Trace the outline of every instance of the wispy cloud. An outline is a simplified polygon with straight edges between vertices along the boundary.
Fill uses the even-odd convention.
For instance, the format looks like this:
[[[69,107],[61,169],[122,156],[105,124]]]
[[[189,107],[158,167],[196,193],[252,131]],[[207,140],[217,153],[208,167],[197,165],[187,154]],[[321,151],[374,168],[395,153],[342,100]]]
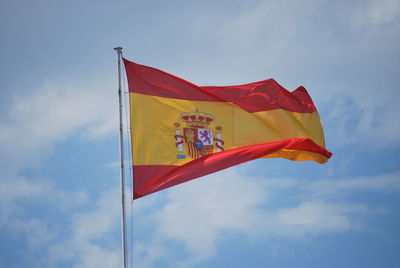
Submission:
[[[17,96],[14,103],[10,105],[9,113],[0,119],[0,142],[2,149],[1,157],[8,163],[7,168],[32,166],[48,154],[56,143],[78,133],[85,135],[89,138],[100,137],[114,132],[117,126],[117,115],[116,94],[112,94],[107,85],[96,82],[84,82],[80,84],[73,83],[67,84],[52,83],[48,83],[28,94]]]
[[[84,212],[76,213],[72,213],[70,222],[66,227],[67,234],[64,238],[54,242],[47,247],[46,262],[47,267],[59,266],[69,262],[73,268],[116,267],[120,266],[121,258],[119,240],[114,237],[118,234],[120,215],[120,211],[118,205],[118,187],[107,191],[103,192],[99,198],[97,199],[93,208]]]
[[[353,18],[354,26],[358,28],[369,28],[373,27],[373,31],[377,28],[384,31],[384,27],[393,23],[396,23],[400,14],[400,3],[395,0],[370,0],[361,3],[364,5],[360,5],[358,11]]]
[[[383,212],[379,208],[367,204],[350,202],[345,197],[357,192],[371,191],[386,194],[400,191],[400,177],[398,173],[384,175],[333,180],[306,181],[293,178],[254,178],[240,174],[233,168],[190,183],[183,184],[166,192],[134,201],[135,226],[151,230],[150,236],[135,235],[133,263],[142,267],[151,267],[160,260],[173,267],[188,267],[213,257],[218,251],[218,246],[227,233],[234,232],[240,234],[247,240],[259,241],[280,238],[287,238],[299,240],[331,232],[360,231],[368,231],[368,216]],[[39,248],[46,257],[38,260],[41,265],[53,266],[68,263],[73,267],[113,267],[119,265],[120,261],[119,229],[118,187],[101,193],[97,200],[83,211],[77,212],[66,203],[51,204],[52,197],[48,199],[48,206],[63,207],[60,215],[68,215],[69,219],[57,228],[52,227],[46,219],[32,218],[28,221],[22,221],[22,218],[8,215],[7,219],[13,226],[13,232],[21,234],[30,240],[31,254],[35,255],[34,248]],[[25,196],[33,201],[41,199],[41,195],[66,196],[66,192],[58,190],[47,184],[37,185],[19,181],[14,187],[21,185]],[[180,242],[188,254],[185,259],[175,259],[168,244]],[[3,195],[2,204],[10,203],[10,197]],[[279,205],[282,198],[290,201],[291,205]],[[21,210],[18,204],[22,197],[15,197],[15,208]],[[79,201],[82,194],[76,193]],[[287,196],[287,192],[292,192],[292,196]]]
[[[28,94],[18,95],[10,105],[10,110],[0,118],[0,144],[2,149],[0,155],[2,173],[0,177],[0,228],[6,237],[20,240],[21,247],[27,251],[16,262],[23,264],[25,260],[32,267],[51,267],[55,265],[68,263],[75,267],[115,267],[119,265],[119,239],[111,239],[107,246],[105,241],[116,236],[110,234],[119,230],[118,188],[107,191],[98,197],[93,208],[88,201],[88,193],[82,189],[77,191],[60,189],[49,178],[43,179],[31,178],[27,175],[23,176],[19,175],[23,169],[37,166],[49,155],[57,144],[72,136],[80,135],[87,139],[96,139],[105,137],[111,133],[115,132],[117,120],[116,94],[112,94],[106,83],[90,82],[64,84],[58,83],[48,83]],[[36,208],[31,211],[36,205],[44,211],[39,213]],[[45,211],[52,211],[51,215]],[[66,220],[59,221],[60,217]]]
[[[368,216],[384,212],[378,207],[374,207],[369,204],[349,202],[345,197],[344,193],[350,195],[359,191],[372,191],[382,193],[387,193],[399,190],[400,177],[397,173],[374,177],[354,178],[349,178],[345,180],[321,180],[308,182],[292,178],[285,178],[257,179],[241,175],[232,169],[206,177],[196,182],[184,184],[168,191],[161,207],[156,210],[151,210],[151,216],[156,232],[151,244],[144,250],[142,242],[138,240],[136,244],[146,252],[135,256],[137,263],[145,263],[149,266],[159,258],[169,261],[171,267],[189,267],[194,264],[208,259],[216,254],[219,242],[224,239],[224,235],[230,232],[241,233],[246,239],[257,240],[268,240],[281,237],[295,239],[335,232],[356,231],[368,231]],[[185,260],[172,259],[166,254],[168,241],[176,241],[182,243],[189,254]],[[282,203],[279,199],[291,200],[292,205],[276,206]],[[141,210],[141,215],[135,216],[141,226],[141,216],[146,215],[146,211]],[[150,248],[157,248],[160,254],[151,254]],[[143,203],[150,202],[153,198],[143,199]],[[142,205],[142,200],[138,199],[137,203]],[[294,190],[291,197],[286,195]]]
[[[28,181],[24,178],[20,177],[12,181],[0,180],[0,226],[2,231],[8,233],[8,237],[19,238],[21,246],[26,251],[17,263],[30,263],[30,267],[50,267],[62,265],[68,263],[75,267],[117,267],[120,262],[120,246],[118,237],[119,224],[118,187],[113,189],[103,192],[95,202],[89,202],[87,195],[84,191],[71,191],[58,189],[46,182]],[[31,207],[26,204],[39,205],[43,209],[53,211],[52,216],[40,213],[36,215],[30,211]],[[59,217],[63,218],[63,221],[58,221]],[[54,225],[55,220],[58,224]]]
[[[400,192],[400,173],[393,173],[391,174],[385,174],[373,176],[355,177],[355,178],[335,180],[319,180],[315,182],[309,183],[303,186],[305,190],[317,197],[324,198],[336,198],[340,196],[348,195],[355,192],[361,192],[376,191],[386,193],[393,193]]]

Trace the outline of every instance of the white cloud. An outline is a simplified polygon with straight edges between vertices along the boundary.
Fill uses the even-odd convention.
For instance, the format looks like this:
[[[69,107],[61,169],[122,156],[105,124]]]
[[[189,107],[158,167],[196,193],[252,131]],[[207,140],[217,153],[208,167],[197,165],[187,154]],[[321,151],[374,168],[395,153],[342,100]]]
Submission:
[[[212,176],[201,182],[203,187],[196,187],[197,182],[183,185],[180,190],[172,190],[168,196],[169,202],[157,214],[160,224],[160,231],[169,238],[183,241],[189,251],[197,253],[195,259],[199,260],[215,254],[215,241],[223,230],[247,228],[260,212],[255,206],[261,204],[264,200],[264,193],[257,183],[232,173],[225,174],[229,181],[223,179],[217,175]]]
[[[0,180],[1,187],[0,188],[0,198],[1,202],[9,203],[13,201],[22,197],[27,198],[39,196],[48,191],[51,187],[46,184],[40,184],[38,183],[34,184],[28,181],[23,177],[18,177],[12,180]]]
[[[399,97],[397,95],[385,94],[381,97],[376,96],[366,100],[357,100],[357,96],[352,97],[345,94],[339,94],[326,99],[321,103],[323,108],[323,125],[328,146],[357,146],[366,151],[393,148],[400,145],[400,136],[396,134],[400,132],[400,127],[397,116],[400,112],[400,107],[394,104]],[[374,97],[378,100],[374,105],[373,101]],[[386,100],[389,96],[393,100]],[[388,103],[385,106],[384,102]]]
[[[73,192],[58,189],[46,182],[29,181],[25,178],[19,177],[12,181],[0,180],[0,229],[8,234],[9,238],[26,241],[26,245],[21,242],[21,247],[26,250],[20,261],[25,259],[31,266],[52,267],[66,263],[72,263],[73,267],[83,267],[87,268],[94,267],[117,267],[120,262],[120,245],[117,239],[108,239],[114,237],[114,233],[118,233],[120,225],[119,191],[119,187],[103,192],[93,205],[88,204],[87,194],[82,191]],[[27,203],[36,204],[41,204],[41,207],[54,211],[54,215],[50,216],[46,213],[46,218],[33,214],[28,210]],[[78,207],[83,206],[88,207],[85,212],[76,212]],[[56,217],[64,217],[64,221],[58,221]],[[53,221],[59,222],[56,226],[52,225]]]
[[[370,0],[368,1],[362,1],[363,5],[360,7],[359,12],[356,13],[354,17],[354,25],[359,28],[376,27],[382,28],[392,23],[397,23],[400,13],[400,5],[399,1],[395,0]]]
[[[357,227],[351,216],[353,214],[359,214],[359,209],[350,205],[336,204],[317,201],[306,201],[295,207],[280,209],[276,214],[271,215],[271,219],[274,219],[275,223],[272,227],[272,231],[285,236],[303,236],[307,234],[315,235],[316,234],[328,232],[336,232],[349,230]]]
[[[0,179],[0,225],[3,229],[8,228],[14,229],[16,226],[14,221],[23,222],[18,217],[25,212],[19,204],[18,206],[18,201],[24,201],[42,197],[44,194],[49,192],[52,187],[47,183],[42,183],[38,182],[34,183],[30,182],[23,177],[16,177],[12,179]],[[15,229],[19,232],[18,228]]]
[[[77,133],[82,133],[89,138],[101,137],[117,131],[117,94],[112,89],[111,83],[85,82],[80,84],[48,83],[41,88],[33,91],[33,93],[17,96],[8,113],[8,117],[0,118],[0,143],[3,147],[1,156],[7,164],[3,165],[8,169],[14,166],[14,171],[20,167],[26,167],[33,166],[49,153],[55,144]]]
[[[119,243],[113,240],[107,245],[107,239],[114,236],[109,234],[118,231],[119,214],[118,189],[112,189],[101,194],[92,211],[82,212],[82,208],[90,206],[87,192],[63,190],[54,186],[49,180],[40,180],[17,175],[25,168],[34,167],[50,154],[56,144],[74,135],[80,135],[88,139],[101,138],[117,131],[117,112],[118,106],[116,89],[107,82],[103,82],[63,83],[48,83],[31,93],[17,96],[10,105],[9,112],[0,118],[0,144],[2,149],[0,155],[2,173],[0,177],[0,228],[9,238],[21,240],[21,244],[27,250],[18,262],[25,260],[33,266],[50,267],[65,262],[72,263],[73,267],[117,267],[120,262]],[[42,218],[41,213],[35,214],[38,210],[30,211],[31,205],[52,211],[51,215],[45,213],[46,218]],[[58,217],[64,217],[64,221],[59,221]],[[22,241],[26,241],[26,246]]]
[[[73,213],[70,221],[64,232],[67,232],[66,239],[55,241],[47,247],[45,264],[50,267],[59,266],[64,263],[70,263],[75,268],[89,268],[93,267],[100,268],[116,267],[120,266],[121,260],[120,247],[118,239],[109,239],[117,235],[119,226],[120,214],[118,198],[119,196],[118,188],[116,188],[103,192],[92,209],[84,212],[77,213]]]
[[[386,174],[374,176],[357,177],[349,179],[333,180],[319,180],[315,182],[307,184],[303,187],[308,191],[311,192],[314,196],[327,198],[332,197],[336,197],[339,195],[346,195],[355,191],[362,192],[372,191],[387,192],[400,192],[400,173],[395,173],[391,174]]]
[[[27,238],[28,242],[28,247],[30,251],[34,250],[37,247],[54,240],[56,237],[55,231],[51,228],[46,220],[35,218],[32,218],[23,220],[16,219],[11,223],[12,227],[7,228],[21,233]]]
[[[256,241],[282,238],[299,239],[313,237],[326,233],[352,231],[368,231],[368,216],[384,212],[378,205],[350,203],[344,199],[344,193],[350,194],[359,191],[376,191],[382,193],[394,191],[399,191],[399,173],[374,177],[352,178],[344,180],[320,180],[307,182],[292,178],[284,178],[258,179],[238,174],[234,168],[208,176],[205,178],[178,186],[168,191],[165,196],[166,200],[162,200],[157,209],[151,209],[146,213],[146,209],[142,210],[140,215],[153,221],[146,221],[147,225],[151,224],[156,230],[153,238],[147,239],[148,243],[136,242],[142,253],[135,255],[135,262],[151,267],[157,260],[162,259],[168,262],[172,267],[190,267],[213,256],[217,253],[218,243],[225,238],[225,234],[232,232],[243,235],[244,238]],[[181,242],[187,252],[185,259],[173,259],[168,252],[168,242]],[[151,198],[135,201],[134,205],[153,204],[155,200]],[[290,201],[291,205],[279,206],[281,198]],[[157,249],[156,253],[150,252],[153,247]],[[138,225],[145,225],[139,219]]]
[[[145,241],[147,242],[138,241],[134,243],[133,256],[133,267],[149,268],[154,266],[154,263],[162,259],[168,259],[169,255],[168,247],[163,242],[156,239],[155,241]]]

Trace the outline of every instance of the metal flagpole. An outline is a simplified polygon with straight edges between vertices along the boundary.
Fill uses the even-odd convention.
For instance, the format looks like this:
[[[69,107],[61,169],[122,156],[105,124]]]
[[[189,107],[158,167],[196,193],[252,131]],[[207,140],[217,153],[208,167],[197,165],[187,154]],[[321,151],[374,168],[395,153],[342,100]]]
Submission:
[[[120,158],[121,162],[120,171],[121,193],[121,204],[122,226],[122,250],[123,264],[123,268],[127,268],[127,258],[126,253],[127,249],[126,236],[126,226],[125,203],[125,180],[124,157],[123,131],[122,107],[122,103],[121,80],[121,65],[122,51],[122,47],[117,47],[113,49],[117,52],[118,62],[118,86],[119,108],[119,117],[120,135],[119,139],[120,143]]]

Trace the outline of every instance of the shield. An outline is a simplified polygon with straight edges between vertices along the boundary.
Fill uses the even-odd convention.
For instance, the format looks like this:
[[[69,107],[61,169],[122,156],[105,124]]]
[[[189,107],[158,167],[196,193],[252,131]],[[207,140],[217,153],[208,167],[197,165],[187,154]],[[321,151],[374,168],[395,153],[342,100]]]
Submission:
[[[203,128],[184,128],[183,130],[184,138],[188,154],[194,159],[196,159],[209,154],[213,153],[213,144],[214,142],[212,130]]]

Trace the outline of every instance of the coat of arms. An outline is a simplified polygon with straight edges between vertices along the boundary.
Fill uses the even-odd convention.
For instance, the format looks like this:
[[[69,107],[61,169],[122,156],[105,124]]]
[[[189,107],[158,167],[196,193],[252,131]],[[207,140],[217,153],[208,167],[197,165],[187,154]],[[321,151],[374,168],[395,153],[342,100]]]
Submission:
[[[181,158],[183,159],[189,156],[193,159],[199,158],[209,154],[212,154],[215,148],[217,152],[224,151],[223,147],[224,143],[221,134],[222,126],[216,126],[215,129],[210,128],[214,121],[214,115],[200,111],[197,108],[195,111],[185,112],[182,113],[179,119],[180,122],[175,123],[175,132],[176,146],[178,150],[177,158]],[[180,127],[184,124],[183,128]]]

